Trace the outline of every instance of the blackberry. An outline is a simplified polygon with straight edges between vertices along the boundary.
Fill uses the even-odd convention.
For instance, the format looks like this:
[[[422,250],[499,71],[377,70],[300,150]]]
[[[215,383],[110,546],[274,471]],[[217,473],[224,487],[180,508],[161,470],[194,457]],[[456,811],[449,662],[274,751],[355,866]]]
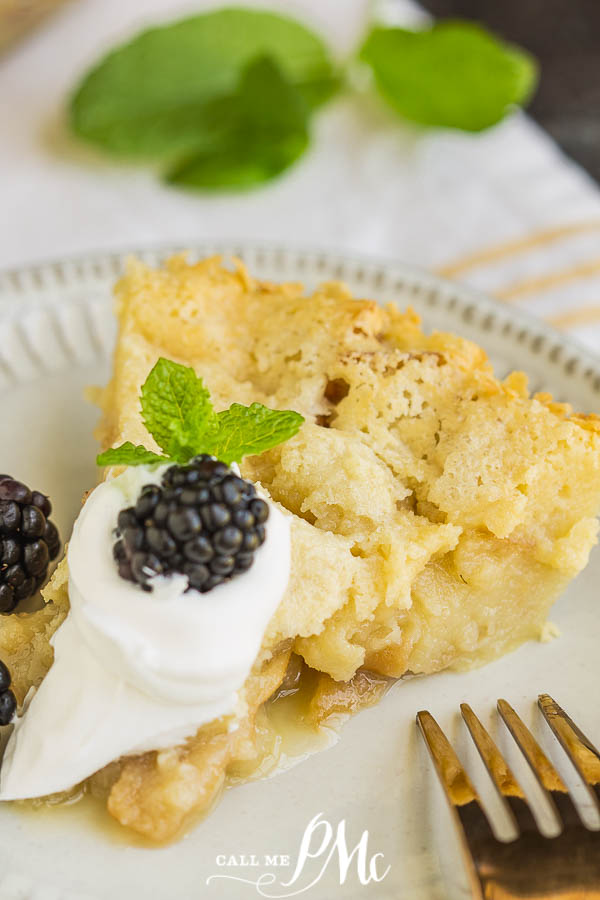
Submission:
[[[249,569],[253,562],[255,553],[266,538],[265,526],[269,513],[268,504],[257,496],[253,484],[235,475],[227,465],[207,455],[200,455],[184,466],[172,465],[163,474],[161,485],[144,485],[134,505],[119,512],[113,554],[120,576],[140,585],[143,590],[152,591],[151,578],[180,572],[188,577],[189,588],[205,593],[221,583]]]
[[[11,613],[19,602],[34,594],[46,579],[49,561],[55,559],[60,549],[60,538],[57,528],[49,519],[52,509],[49,498],[38,491],[31,491],[27,486],[7,475],[0,475],[0,613]]]
[[[5,663],[0,660],[0,726],[8,725],[13,718],[16,711],[16,699],[14,693],[10,688],[11,682],[11,675],[9,670]]]

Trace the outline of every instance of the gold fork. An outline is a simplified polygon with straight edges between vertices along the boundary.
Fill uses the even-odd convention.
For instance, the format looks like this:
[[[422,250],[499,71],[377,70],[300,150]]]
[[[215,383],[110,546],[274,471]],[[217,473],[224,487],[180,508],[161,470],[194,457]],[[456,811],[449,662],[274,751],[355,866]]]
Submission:
[[[496,839],[478,795],[445,735],[429,712],[423,710],[417,714],[417,721],[440,779],[457,827],[474,900],[549,900],[554,897],[563,900],[597,900],[600,896],[600,831],[591,830],[584,823],[563,781],[530,732],[506,700],[498,700],[498,711],[523,754],[556,813],[563,829],[557,836],[544,836],[539,830],[524,792],[494,742],[468,704],[461,704],[462,716],[491,778],[516,827],[518,836],[509,842]],[[600,813],[600,753],[550,695],[543,694],[537,699],[541,712],[584,782],[596,807]]]

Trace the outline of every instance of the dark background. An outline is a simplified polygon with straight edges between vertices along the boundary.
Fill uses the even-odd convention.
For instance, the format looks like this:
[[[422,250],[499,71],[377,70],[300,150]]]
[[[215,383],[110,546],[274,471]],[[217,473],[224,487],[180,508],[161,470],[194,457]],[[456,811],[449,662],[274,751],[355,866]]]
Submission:
[[[567,153],[583,165],[600,182],[600,0],[421,0],[422,4],[438,18],[458,17],[478,20],[506,39],[520,44],[536,56],[541,65],[541,78],[537,93],[528,111],[558,142]]]

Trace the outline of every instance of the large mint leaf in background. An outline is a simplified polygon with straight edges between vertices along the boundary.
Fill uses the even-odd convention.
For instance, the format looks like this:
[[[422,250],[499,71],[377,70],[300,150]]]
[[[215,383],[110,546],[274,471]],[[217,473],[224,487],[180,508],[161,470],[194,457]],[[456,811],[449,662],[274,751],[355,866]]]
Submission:
[[[112,51],[84,77],[71,100],[71,123],[76,133],[106,150],[124,156],[146,160],[177,159],[194,150],[210,150],[218,146],[229,129],[227,117],[228,101],[236,92],[243,72],[253,60],[266,55],[273,59],[311,109],[328,99],[335,88],[336,78],[327,47],[319,37],[299,22],[276,13],[242,8],[225,8],[145,31],[126,44]]]
[[[208,389],[191,368],[161,357],[152,369],[141,388],[141,406],[145,426],[161,448],[168,456],[183,461],[193,456],[200,436],[216,419]]]
[[[236,94],[229,100],[227,117],[230,124],[230,132],[222,137],[219,146],[196,153],[173,169],[166,178],[171,182],[204,189],[247,188],[255,186],[280,174],[298,159],[308,146],[308,107],[299,89],[295,87],[271,57],[261,57],[249,64],[243,73]]]
[[[526,102],[534,90],[537,78],[537,66],[532,57],[520,48],[504,43],[476,24],[449,20],[422,31],[412,31],[399,28],[373,28],[360,51],[360,58],[372,68],[378,88],[390,105],[403,117],[426,125],[455,128],[473,132],[480,131],[496,123],[515,106]]]

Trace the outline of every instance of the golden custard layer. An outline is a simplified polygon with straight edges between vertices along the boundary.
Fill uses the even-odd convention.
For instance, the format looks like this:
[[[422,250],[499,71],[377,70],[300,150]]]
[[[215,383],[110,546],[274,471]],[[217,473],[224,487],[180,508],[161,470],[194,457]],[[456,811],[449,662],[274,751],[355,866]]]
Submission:
[[[292,512],[292,569],[288,589],[265,634],[262,651],[244,689],[249,713],[238,731],[229,734],[223,721],[204,727],[183,747],[119,761],[89,781],[92,789],[107,792],[109,811],[122,823],[155,840],[169,840],[192,815],[208,808],[229,771],[261,754],[257,712],[282,683],[291,653],[322,675],[311,675],[310,721],[319,722],[331,712],[349,711],[378,696],[378,687],[365,673],[391,677],[480,664],[539,634],[555,596],[585,564],[597,534],[596,514],[600,506],[600,422],[596,417],[579,415],[545,395],[529,396],[523,373],[497,381],[482,349],[449,333],[423,334],[415,313],[352,297],[342,283],[327,283],[307,298],[300,284],[274,284],[253,280],[241,265],[231,269],[215,257],[192,266],[176,256],[157,272],[134,260],[116,289],[119,334],[111,383],[98,395],[103,414],[98,434],[103,448],[128,440],[152,446],[140,416],[139,389],[159,355],[193,366],[207,383],[218,410],[235,401],[299,410],[307,420],[296,437],[268,453],[244,461],[242,475],[260,483],[273,499]],[[44,594],[50,605],[32,617],[11,617],[0,622],[0,650],[14,669],[19,693],[40,680],[52,657],[46,641],[68,608],[64,562]]]

